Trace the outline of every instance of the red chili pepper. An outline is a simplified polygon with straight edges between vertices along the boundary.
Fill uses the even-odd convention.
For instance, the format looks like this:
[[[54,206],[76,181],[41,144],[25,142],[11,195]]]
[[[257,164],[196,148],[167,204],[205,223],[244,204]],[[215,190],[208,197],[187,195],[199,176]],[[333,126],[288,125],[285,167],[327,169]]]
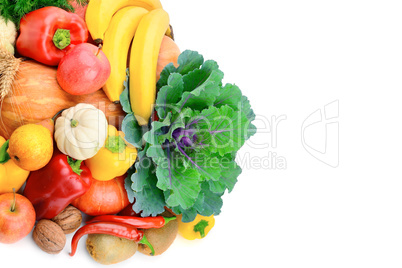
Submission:
[[[61,153],[57,150],[48,164],[40,170],[31,172],[26,184],[23,195],[29,199],[33,205],[35,209],[37,220],[39,220],[43,218],[50,219],[56,216],[74,200],[87,192],[91,186],[92,180],[92,176],[88,167],[81,161],[76,161]]]
[[[70,256],[74,256],[78,245],[78,243],[81,237],[88,234],[108,234],[127,239],[132,240],[139,243],[146,244],[152,251],[151,255],[154,255],[154,250],[151,244],[147,240],[143,232],[132,226],[127,224],[107,222],[93,222],[95,223],[90,223],[84,226],[77,230],[72,239],[71,246],[71,251]]]
[[[108,215],[102,215],[94,218],[87,222],[88,223],[99,222],[111,222],[128,224],[137,228],[145,229],[156,228],[160,228],[167,224],[170,221],[175,219],[177,217],[173,217],[167,218],[162,216],[150,217],[143,217],[145,218],[139,217],[126,216]]]
[[[56,66],[69,48],[70,44],[74,45],[87,42],[88,38],[88,30],[85,21],[76,14],[69,12],[57,7],[49,6],[28,13],[20,20],[20,34],[16,42],[17,51],[23,56],[31,58],[47,65]]]

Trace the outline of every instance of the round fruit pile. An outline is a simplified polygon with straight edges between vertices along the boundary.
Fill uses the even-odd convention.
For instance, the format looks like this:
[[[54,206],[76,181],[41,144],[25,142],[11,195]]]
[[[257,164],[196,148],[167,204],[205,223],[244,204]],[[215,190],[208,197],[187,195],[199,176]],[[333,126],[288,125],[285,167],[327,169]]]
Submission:
[[[137,251],[150,255],[159,255],[166,251],[179,233],[187,239],[204,238],[214,225],[214,217],[221,212],[223,193],[232,191],[242,170],[235,162],[236,153],[257,130],[251,122],[256,118],[248,100],[234,84],[222,84],[223,73],[215,61],[205,59],[198,53],[190,50],[180,51],[174,40],[168,13],[163,9],[159,0],[63,0],[55,1],[39,0],[25,8],[20,7],[28,0],[7,2],[0,11],[0,243],[15,243],[32,232],[33,241],[44,251],[51,254],[61,253],[66,243],[66,234],[74,233],[71,243],[71,256],[75,255],[79,239],[87,234],[86,248],[94,260],[103,264],[112,264],[128,259]]]

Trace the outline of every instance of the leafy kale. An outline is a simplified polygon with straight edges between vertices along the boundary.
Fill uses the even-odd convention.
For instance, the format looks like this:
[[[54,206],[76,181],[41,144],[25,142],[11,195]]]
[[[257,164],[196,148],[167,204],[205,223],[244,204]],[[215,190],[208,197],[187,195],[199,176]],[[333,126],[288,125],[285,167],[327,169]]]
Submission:
[[[232,191],[242,170],[235,162],[236,153],[256,131],[253,121],[255,116],[248,100],[236,85],[222,84],[223,74],[216,62],[211,60],[205,61],[203,56],[194,51],[185,50],[179,57],[177,69],[173,64],[166,65],[157,84],[158,92],[155,107],[158,119],[153,121],[145,128],[139,126],[129,106],[129,101],[127,85],[121,96],[121,103],[124,110],[128,113],[122,124],[122,129],[125,134],[126,140],[139,149],[138,160],[135,165],[136,172],[130,174],[126,181],[126,188],[129,193],[130,201],[136,201],[132,208],[143,216],[154,216],[162,212],[165,205],[178,214],[183,214],[183,221],[192,221],[197,214],[207,216],[220,214],[222,204],[222,194]]]

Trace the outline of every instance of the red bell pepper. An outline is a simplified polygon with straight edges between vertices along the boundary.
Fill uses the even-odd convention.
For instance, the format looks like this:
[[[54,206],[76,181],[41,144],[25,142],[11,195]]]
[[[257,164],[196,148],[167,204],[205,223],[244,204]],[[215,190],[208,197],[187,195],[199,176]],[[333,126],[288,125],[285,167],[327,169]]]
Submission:
[[[77,161],[57,151],[47,165],[43,168],[37,171],[33,171],[28,178],[23,194],[26,197],[30,200],[34,207],[36,212],[37,220],[44,219],[50,219],[56,216],[74,200],[87,192],[91,185],[92,181],[92,176],[88,167],[81,161]]]
[[[76,14],[68,12],[60,8],[52,6],[48,6],[28,13],[20,20],[20,34],[16,42],[17,51],[20,55],[31,58],[39,62],[52,66],[57,66],[61,59],[69,49],[70,46],[82,43],[87,42],[88,38],[88,30],[85,21]]]

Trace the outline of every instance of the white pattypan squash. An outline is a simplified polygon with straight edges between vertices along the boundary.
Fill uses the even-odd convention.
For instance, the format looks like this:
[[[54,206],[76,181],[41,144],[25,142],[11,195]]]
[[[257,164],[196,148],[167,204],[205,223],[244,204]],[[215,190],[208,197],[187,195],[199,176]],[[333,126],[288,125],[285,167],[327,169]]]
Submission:
[[[94,156],[104,144],[107,137],[107,133],[108,123],[104,113],[92,105],[81,103],[63,111],[60,117],[55,121],[55,132],[54,136],[58,149],[63,153],[77,160],[85,160]]]

